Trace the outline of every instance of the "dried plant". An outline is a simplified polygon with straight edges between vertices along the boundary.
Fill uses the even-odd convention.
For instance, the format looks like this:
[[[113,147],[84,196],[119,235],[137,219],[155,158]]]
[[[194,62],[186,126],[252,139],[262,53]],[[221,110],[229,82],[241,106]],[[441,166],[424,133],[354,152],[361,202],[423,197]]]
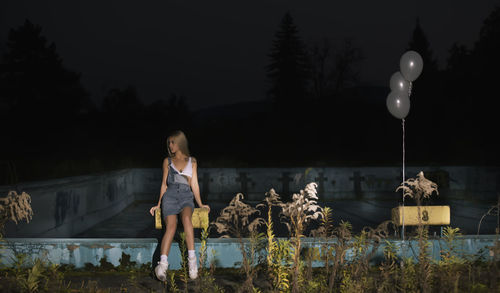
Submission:
[[[446,291],[448,289],[455,288],[454,292],[458,292],[458,284],[461,274],[460,270],[460,266],[465,263],[465,259],[459,256],[459,248],[456,237],[461,235],[459,228],[453,228],[448,226],[443,229],[443,237],[445,244],[445,248],[440,251],[441,258],[439,262],[437,267],[439,275],[438,276],[439,282],[437,282],[442,290]]]
[[[398,271],[396,249],[395,245],[392,242],[385,240],[385,244],[383,252],[384,256],[384,260],[379,268],[381,275],[381,281],[378,287],[377,292],[381,293],[382,292],[393,292],[395,288],[394,289],[394,284],[396,284]]]
[[[281,215],[284,220],[292,238],[293,248],[292,253],[293,261],[294,261],[292,269],[292,292],[298,292],[300,289],[300,272],[302,265],[300,258],[301,246],[301,238],[309,221],[318,219],[323,213],[322,208],[317,203],[317,192],[316,190],[317,184],[313,182],[306,185],[305,189],[300,191],[298,194],[293,194],[291,202],[285,203],[282,206],[282,210]]]
[[[306,185],[305,190],[300,190],[300,194],[293,194],[291,202],[283,204],[281,213],[291,236],[298,238],[303,237],[302,233],[304,232],[305,225],[311,220],[315,220],[322,215],[322,208],[317,203],[317,184],[313,182]]]
[[[264,219],[257,217],[252,220],[252,216],[260,213],[260,211],[247,204],[242,201],[244,197],[242,193],[238,193],[231,201],[229,205],[222,210],[219,217],[212,223],[216,228],[218,233],[223,234],[221,237],[225,238],[234,237],[241,238],[249,236],[252,231],[258,231],[259,226],[265,223]]]
[[[355,271],[355,276],[367,272],[369,268],[369,263],[370,261],[377,251],[378,247],[386,240],[389,235],[389,227],[393,222],[389,220],[390,221],[385,221],[380,224],[375,228],[367,227],[363,228],[360,235],[354,237],[354,244],[353,242],[354,254],[353,258],[356,264]]]
[[[500,234],[500,226],[499,228],[500,222],[500,193],[498,199],[498,200],[496,205],[491,206],[488,211],[484,214],[482,216],[479,222],[477,231],[477,235],[479,235],[481,224],[483,220],[486,216],[496,216],[497,218],[497,226],[495,230],[496,235]]]
[[[283,207],[283,204],[280,198],[279,194],[276,193],[274,189],[270,189],[266,194],[266,196],[264,200],[266,204],[258,204],[255,208],[266,207],[267,205],[267,218],[266,227],[267,245],[266,249],[267,255],[266,257],[268,268],[272,267],[274,263],[273,256],[277,248],[277,242],[275,238],[273,223],[272,218],[272,207],[275,206]]]
[[[408,196],[416,200],[417,206],[418,221],[417,232],[418,246],[419,250],[417,270],[418,282],[419,289],[423,292],[430,292],[432,283],[431,281],[433,272],[430,260],[429,250],[430,244],[428,241],[428,227],[422,224],[421,208],[422,200],[430,197],[434,193],[439,194],[437,184],[425,178],[424,174],[422,171],[417,174],[417,178],[411,178],[402,183],[395,191],[403,190],[403,195],[404,197]]]
[[[220,215],[213,224],[216,228],[218,233],[223,234],[221,237],[228,237],[232,236],[238,239],[240,246],[240,251],[242,255],[242,268],[246,275],[246,279],[240,291],[246,291],[251,292],[255,289],[253,286],[253,279],[255,275],[255,257],[257,253],[257,248],[260,247],[260,243],[264,235],[258,231],[259,226],[265,223],[264,219],[257,217],[252,219],[255,215],[260,213],[260,211],[242,201],[243,197],[243,193],[239,193],[231,200],[230,204],[221,211]],[[250,245],[247,250],[243,237],[247,237],[250,236]]]
[[[352,252],[351,260],[341,270],[343,278],[340,283],[341,291],[353,292],[361,288],[367,290],[370,288],[375,287],[375,281],[370,270],[370,262],[377,251],[380,245],[389,236],[389,225],[393,222],[389,221],[385,221],[375,228],[367,227],[363,228],[360,234],[353,237],[353,241],[347,244],[348,250]],[[345,278],[348,277],[349,282],[347,284]],[[348,274],[345,272],[348,270]]]
[[[419,292],[418,275],[417,269],[413,257],[409,257],[404,259],[401,263],[401,271],[400,286],[397,287],[403,292]]]
[[[341,220],[340,225],[333,230],[334,239],[336,240],[333,244],[335,254],[332,271],[330,274],[328,283],[329,285],[329,290],[333,292],[333,289],[336,285],[339,278],[339,274],[340,268],[344,265],[347,252],[351,246],[350,242],[352,238],[352,226],[350,222]]]
[[[0,229],[2,229],[7,221],[10,220],[18,224],[19,221],[24,220],[28,222],[32,219],[33,213],[31,206],[31,199],[30,195],[23,191],[20,195],[15,191],[9,191],[8,195],[4,198],[0,198]]]
[[[418,206],[420,205],[423,199],[428,199],[435,191],[438,195],[438,188],[437,184],[431,181],[424,177],[424,173],[422,171],[417,174],[417,178],[410,178],[402,183],[396,190],[396,192],[403,190],[403,195],[404,197],[408,196],[416,200]]]
[[[330,237],[333,233],[333,213],[331,208],[329,207],[323,207],[322,210],[321,220],[321,224],[316,230],[312,231],[311,232],[312,236],[315,237],[320,237],[325,238]]]
[[[334,227],[333,228],[332,209],[329,207],[325,207],[322,209],[321,224],[316,230],[311,231],[311,236],[320,238],[324,241],[321,246],[321,258],[323,259],[324,265],[326,271],[326,275],[329,275],[330,261],[333,256],[331,247],[328,243],[328,239],[332,236]]]
[[[267,207],[267,211],[266,234],[267,238],[266,255],[267,268],[270,279],[273,292],[288,290],[289,286],[288,274],[287,269],[289,262],[287,259],[289,255],[290,245],[290,241],[279,241],[275,238],[272,216],[272,210],[273,206],[283,207],[283,203],[280,198],[279,194],[276,193],[274,189],[270,189],[266,194],[265,200],[265,204],[258,204],[256,208]]]

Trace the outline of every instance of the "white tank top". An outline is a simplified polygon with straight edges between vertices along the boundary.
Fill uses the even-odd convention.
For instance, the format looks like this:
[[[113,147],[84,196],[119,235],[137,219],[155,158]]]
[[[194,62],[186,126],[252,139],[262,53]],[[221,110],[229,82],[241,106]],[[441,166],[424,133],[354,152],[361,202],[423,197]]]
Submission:
[[[188,162],[186,166],[182,172],[181,172],[177,169],[173,163],[173,160],[171,160],[170,166],[181,175],[183,175],[187,176],[191,178],[193,173],[191,157],[189,157]]]

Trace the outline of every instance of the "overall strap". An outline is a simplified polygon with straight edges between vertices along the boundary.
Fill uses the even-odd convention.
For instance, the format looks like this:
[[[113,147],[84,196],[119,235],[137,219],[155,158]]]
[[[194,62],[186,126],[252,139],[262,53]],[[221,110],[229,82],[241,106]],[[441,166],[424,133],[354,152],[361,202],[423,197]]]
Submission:
[[[168,173],[166,181],[168,181],[165,183],[169,184],[173,183],[172,176],[172,170],[171,166],[172,162],[170,157],[167,157],[168,163]]]

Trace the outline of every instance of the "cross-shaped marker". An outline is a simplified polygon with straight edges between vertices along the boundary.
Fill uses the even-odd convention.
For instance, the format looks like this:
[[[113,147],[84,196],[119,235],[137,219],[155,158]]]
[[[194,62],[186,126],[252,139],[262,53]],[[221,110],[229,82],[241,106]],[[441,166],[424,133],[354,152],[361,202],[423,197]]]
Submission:
[[[290,198],[289,191],[289,183],[294,179],[289,176],[290,173],[288,172],[283,172],[282,175],[283,175],[282,178],[278,179],[278,180],[282,182],[282,190],[281,192],[283,195],[282,199],[283,198],[289,199]]]
[[[208,172],[204,172],[203,174],[202,181],[202,189],[201,196],[202,202],[206,202],[206,198],[210,192],[209,188],[210,182],[213,182],[213,180],[214,179],[210,178],[210,174]]]
[[[254,185],[252,180],[249,178],[245,172],[241,172],[240,171],[239,176],[236,180],[237,182],[241,182],[241,192],[246,195],[247,195],[248,188],[248,184],[251,183],[253,187],[253,185]]]
[[[324,173],[323,172],[319,172],[319,176],[315,178],[315,180],[318,184],[318,192],[320,197],[323,198],[324,198],[324,193],[325,189],[324,186],[324,182],[327,181],[327,177],[324,177]]]
[[[361,181],[362,181],[366,180],[364,176],[360,176],[360,172],[359,171],[355,171],[352,177],[348,178],[352,181],[353,181],[355,197],[358,199],[362,198],[362,194]]]

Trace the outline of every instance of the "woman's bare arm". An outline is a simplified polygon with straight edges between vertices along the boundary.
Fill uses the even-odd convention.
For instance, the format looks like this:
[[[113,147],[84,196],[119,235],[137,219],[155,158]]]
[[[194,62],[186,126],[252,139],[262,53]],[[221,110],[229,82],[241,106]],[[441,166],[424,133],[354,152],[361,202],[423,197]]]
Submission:
[[[155,210],[160,207],[162,198],[168,187],[166,182],[168,175],[169,169],[168,158],[165,158],[163,162],[163,170],[162,181],[160,190],[160,194],[158,202],[158,204],[150,209],[150,214],[153,215],[154,215]]]
[[[159,206],[161,203],[162,197],[166,191],[168,187],[166,182],[167,180],[169,169],[169,167],[168,158],[165,158],[163,162],[163,173],[161,186],[160,190],[160,194],[158,204]]]

